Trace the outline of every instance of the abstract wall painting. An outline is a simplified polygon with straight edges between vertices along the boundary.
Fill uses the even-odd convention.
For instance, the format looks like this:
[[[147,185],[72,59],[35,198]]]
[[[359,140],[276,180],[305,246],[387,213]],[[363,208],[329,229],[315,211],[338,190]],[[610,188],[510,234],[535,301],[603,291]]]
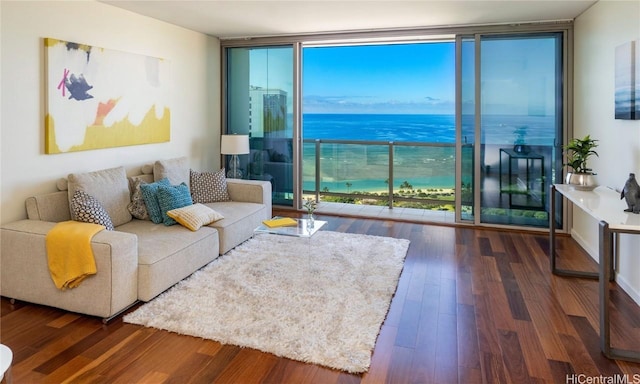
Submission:
[[[134,145],[166,142],[170,141],[170,64],[167,60],[49,38],[45,38],[46,82],[45,153],[50,154]]]
[[[635,40],[616,47],[615,52],[615,119],[636,120],[640,120],[640,40]]]

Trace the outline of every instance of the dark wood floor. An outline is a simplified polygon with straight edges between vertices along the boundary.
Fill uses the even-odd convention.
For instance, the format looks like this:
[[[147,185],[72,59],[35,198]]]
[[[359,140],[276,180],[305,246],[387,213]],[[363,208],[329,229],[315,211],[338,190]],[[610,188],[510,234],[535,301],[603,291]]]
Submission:
[[[327,230],[407,238],[411,243],[397,291],[373,352],[371,369],[364,375],[354,375],[278,357],[257,351],[124,323],[120,316],[104,326],[99,319],[24,303],[11,304],[3,297],[1,301],[1,341],[14,351],[13,378],[15,383],[192,383],[525,383],[566,383],[568,375],[618,377],[627,374],[630,380],[640,380],[640,364],[610,361],[599,351],[597,281],[553,277],[548,273],[547,237],[542,235],[350,218],[328,217]],[[614,346],[624,348],[640,347],[640,308],[625,293],[614,286],[612,290],[612,338]],[[558,249],[562,262],[578,268],[595,269],[595,265],[573,240],[562,236],[558,241]]]

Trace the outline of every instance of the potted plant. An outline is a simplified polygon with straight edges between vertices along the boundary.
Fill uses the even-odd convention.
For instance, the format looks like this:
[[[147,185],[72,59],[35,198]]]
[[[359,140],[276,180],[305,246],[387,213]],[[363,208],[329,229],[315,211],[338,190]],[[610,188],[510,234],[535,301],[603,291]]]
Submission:
[[[313,214],[317,207],[317,203],[315,199],[308,197],[303,200],[303,206],[307,211],[307,225],[310,229],[314,227],[314,219]]]
[[[566,165],[572,168],[572,172],[568,172],[565,180],[567,184],[574,185],[576,189],[587,190],[592,190],[597,186],[592,168],[588,168],[587,161],[593,155],[598,156],[598,153],[594,150],[598,145],[596,140],[591,138],[590,135],[586,135],[583,139],[575,138],[571,139],[568,144],[563,147],[566,151],[567,161]]]

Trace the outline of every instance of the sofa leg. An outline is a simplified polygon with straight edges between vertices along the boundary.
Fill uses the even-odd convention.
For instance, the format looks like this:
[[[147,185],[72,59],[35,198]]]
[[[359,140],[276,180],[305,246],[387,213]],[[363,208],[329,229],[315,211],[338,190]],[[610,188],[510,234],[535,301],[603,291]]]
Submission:
[[[102,323],[106,325],[107,323],[116,317],[117,317],[140,302],[141,301],[137,300],[134,302],[120,311],[107,318],[104,318],[102,319]]]

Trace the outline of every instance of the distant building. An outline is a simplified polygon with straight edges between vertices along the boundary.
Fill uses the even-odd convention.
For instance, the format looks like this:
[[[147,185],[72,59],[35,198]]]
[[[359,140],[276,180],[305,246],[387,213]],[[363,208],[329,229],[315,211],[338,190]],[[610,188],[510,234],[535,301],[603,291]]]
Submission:
[[[250,104],[249,109],[249,133],[251,137],[285,137],[287,109],[287,92],[280,89],[270,89],[252,86],[250,88],[249,100]]]

